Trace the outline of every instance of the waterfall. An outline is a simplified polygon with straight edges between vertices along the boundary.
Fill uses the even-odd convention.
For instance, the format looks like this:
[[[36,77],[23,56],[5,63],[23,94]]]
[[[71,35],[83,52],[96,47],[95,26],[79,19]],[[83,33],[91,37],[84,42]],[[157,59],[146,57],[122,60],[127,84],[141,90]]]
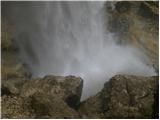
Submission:
[[[108,80],[113,76],[117,74],[147,75],[154,75],[155,73],[152,67],[147,66],[142,60],[142,56],[144,56],[140,51],[130,46],[116,44],[115,40],[118,39],[115,35],[106,30],[107,26],[105,23],[106,19],[104,8],[105,2],[86,1],[72,2],[74,1],[66,2],[62,1],[54,2],[26,2],[19,2],[11,3],[8,7],[8,11],[6,11],[6,15],[11,22],[14,26],[15,30],[15,34],[16,40],[20,50],[21,56],[29,67],[34,77],[40,76],[44,76],[49,74],[56,75],[73,75],[82,77],[84,81],[84,84],[81,101],[87,98],[90,96],[95,94],[102,89],[104,83]]]

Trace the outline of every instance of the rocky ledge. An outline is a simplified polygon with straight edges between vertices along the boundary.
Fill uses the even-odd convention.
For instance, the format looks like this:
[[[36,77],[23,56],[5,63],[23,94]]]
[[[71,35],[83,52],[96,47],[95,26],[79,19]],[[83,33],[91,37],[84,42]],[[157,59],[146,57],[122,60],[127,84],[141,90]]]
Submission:
[[[2,94],[1,98],[2,102],[2,118],[19,118],[17,119],[24,118],[158,118],[158,77],[154,76],[152,77],[148,77],[125,75],[116,75],[104,84],[104,88],[100,92],[86,100],[80,103],[81,92],[82,94],[83,81],[80,77],[68,76],[64,77],[60,76],[47,76],[43,78],[36,78],[28,80],[21,82],[21,84],[16,84],[20,82],[10,82],[10,84],[6,81],[2,81]]]

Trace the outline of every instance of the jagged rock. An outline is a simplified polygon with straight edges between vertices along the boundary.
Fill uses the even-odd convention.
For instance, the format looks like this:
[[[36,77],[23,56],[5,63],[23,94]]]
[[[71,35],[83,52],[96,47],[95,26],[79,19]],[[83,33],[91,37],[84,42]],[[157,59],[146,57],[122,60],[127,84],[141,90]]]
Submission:
[[[10,82],[11,81],[5,82],[3,83],[2,90],[2,118],[79,118],[79,116],[75,109],[76,109],[79,104],[82,90],[83,82],[81,78],[79,77],[69,76],[65,77],[59,76],[45,76],[47,77],[28,80],[24,82],[20,86],[21,81],[20,83],[17,79],[18,83]],[[16,86],[19,82],[20,87]]]
[[[29,97],[31,97],[31,105],[34,110],[35,110],[36,118],[52,118],[57,119],[62,118],[60,119],[64,118],[62,119],[69,118],[67,119],[75,118],[79,118],[79,116],[77,112],[73,109],[68,106],[62,99],[56,96],[49,95],[40,93],[36,93]]]
[[[66,101],[69,106],[75,108],[79,104],[82,90],[83,84],[83,80],[79,77],[69,76],[65,77],[61,76],[47,76],[43,78],[38,78],[30,80],[22,86],[21,93],[20,93],[22,97],[27,97],[31,96],[37,92],[44,93],[48,95],[51,95],[56,96],[63,99],[65,101]]]
[[[10,80],[6,79],[4,80],[5,79],[2,80],[1,85],[1,93],[2,97],[4,95],[14,94],[15,95],[20,94],[21,89],[23,85],[27,80],[26,78],[15,78],[11,80],[9,79]]]
[[[111,81],[104,85],[104,89],[102,90],[103,98],[103,102],[107,102],[103,107],[103,108],[106,112],[105,113],[105,117],[108,118],[152,118],[153,108],[152,106],[155,100],[154,97],[158,83],[158,77],[146,77],[136,76],[118,75],[114,77],[110,80]]]
[[[5,94],[2,98],[2,118],[15,118],[19,119],[36,118],[42,119],[49,118],[79,118],[79,116],[77,112],[73,109],[68,106],[63,100],[56,96],[48,95],[40,93],[36,93],[31,96],[26,98],[19,96],[15,95],[5,96]]]
[[[35,117],[34,110],[30,107],[33,107],[28,104],[30,104],[30,100],[28,99],[23,98],[17,95],[3,95],[1,98],[2,107],[0,108],[2,108],[1,111],[1,117],[5,119],[30,119],[28,118],[33,119]]]
[[[155,109],[153,106],[157,99],[154,97],[158,87],[158,77],[144,77],[140,76],[124,75],[117,75],[110,79],[110,81],[105,83],[104,87],[101,92],[94,96],[88,99],[81,105],[79,109],[80,113],[82,112],[82,116],[83,115],[87,118],[96,118],[94,117],[103,118],[151,118],[153,117],[153,113]]]
[[[63,77],[61,76],[49,76],[42,78],[32,79],[25,82],[23,86],[20,90],[20,94],[13,94],[12,89],[8,89],[9,93],[2,96],[2,118],[157,118],[158,116],[158,77],[155,76],[151,77],[147,77],[127,75],[117,75],[110,79],[110,81],[105,83],[104,87],[101,92],[96,95],[89,98],[83,102],[79,104],[79,100],[82,88],[82,79],[72,76]]]
[[[158,60],[159,53],[158,48],[159,48],[158,44],[159,40],[159,19],[158,21],[159,15],[159,6],[158,1],[141,1],[137,2],[133,1],[119,1],[115,3],[115,9],[113,9],[109,11],[107,11],[108,25],[109,31],[115,33],[118,38],[117,44],[127,44],[134,47],[139,49],[143,53],[147,56],[143,61],[148,65],[154,67],[157,74],[158,74],[159,68],[159,58]]]
[[[89,98],[83,102],[81,104],[78,110],[80,114],[81,118],[95,119],[100,118],[103,116],[102,106],[101,106],[102,104],[101,95],[99,92],[98,94]]]
[[[2,97],[4,95],[14,94],[18,94],[19,93],[19,89],[16,88],[15,85],[9,82],[4,82],[6,83],[3,82],[1,86],[1,93]]]

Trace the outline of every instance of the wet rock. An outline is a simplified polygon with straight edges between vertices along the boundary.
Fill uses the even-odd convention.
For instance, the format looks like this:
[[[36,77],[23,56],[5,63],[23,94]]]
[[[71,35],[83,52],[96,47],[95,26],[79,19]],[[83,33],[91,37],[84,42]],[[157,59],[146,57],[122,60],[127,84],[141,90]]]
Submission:
[[[61,76],[47,76],[43,78],[38,78],[30,80],[22,86],[21,93],[20,93],[22,97],[27,97],[31,96],[36,93],[38,92],[48,94],[46,95],[51,95],[56,96],[63,99],[70,107],[75,108],[77,107],[80,101],[81,93],[82,93],[83,81],[80,77],[69,76],[65,77]]]
[[[78,110],[80,114],[81,118],[92,119],[94,119],[101,118],[103,114],[102,106],[102,102],[101,95],[99,92],[98,94],[89,98],[83,102],[81,104]]]
[[[146,57],[142,58],[145,63],[150,66],[155,68],[155,70],[158,75],[159,67],[159,59],[158,61],[159,54],[158,50],[159,46],[158,41],[159,43],[159,19],[158,21],[159,15],[159,6],[158,1],[141,1],[137,2],[133,1],[119,1],[114,4],[115,7],[116,8],[110,11],[107,11],[107,18],[109,31],[115,34],[118,38],[117,44],[126,44],[134,47],[140,50]]]
[[[48,95],[41,93],[36,93],[31,96],[26,98],[25,98],[18,95],[7,95],[2,96],[2,118],[22,119],[32,119],[36,118],[41,119],[52,118],[56,119],[57,118],[71,118],[79,118],[79,116],[77,112],[73,109],[68,106],[62,99],[56,96]]]
[[[138,12],[140,12],[138,13],[144,17],[149,18],[147,19],[158,20],[159,18],[159,11],[158,13],[159,9],[158,5],[159,7],[159,2],[157,1],[145,1],[141,2],[140,8]]]
[[[2,107],[1,112],[1,117],[5,119],[27,119],[31,118],[30,119],[35,117],[34,111],[31,107],[30,104],[30,100],[28,99],[23,98],[17,95],[3,95],[1,98],[2,102],[1,100],[2,105],[1,103]]]
[[[154,97],[154,95],[156,91],[156,87],[158,83],[158,77],[145,77],[137,76],[117,75],[111,79],[109,83],[107,83],[104,85],[104,89],[102,91],[104,103],[106,101],[107,103],[102,108],[106,110],[105,115],[106,118],[151,118],[152,116],[153,108],[152,106],[155,100]]]
[[[110,24],[110,31],[112,32],[116,32],[118,34],[125,34],[128,30],[130,26],[134,24],[134,22],[126,16],[119,16],[118,18],[113,20]]]
[[[158,82],[158,77],[144,77],[140,76],[124,75],[117,75],[112,78],[111,78],[109,82],[106,82],[102,91],[95,96],[92,97],[83,102],[79,109],[80,113],[86,117],[87,118],[153,118],[153,112],[156,110],[153,106],[154,103],[158,101],[155,98],[155,94],[157,90]]]
[[[121,1],[123,2],[117,2],[115,5],[115,9],[119,12],[121,13],[126,12],[129,10],[130,10],[131,6],[130,2],[126,1]]]
[[[60,98],[56,96],[49,95],[41,93],[36,93],[31,96],[30,95],[31,101],[31,105],[34,110],[35,110],[36,118],[43,119],[48,118],[52,118],[56,119],[61,118],[61,119],[64,118],[62,119],[69,118],[67,119],[75,118],[79,118],[78,114],[75,110],[71,108]]]
[[[157,84],[155,95],[154,93],[154,98],[155,100],[153,104],[153,107],[152,118],[154,118],[158,119],[159,117],[159,86]]]
[[[20,94],[21,89],[23,85],[27,80],[26,78],[15,78],[11,80],[9,79],[2,79],[1,84],[1,96],[6,95],[14,94],[15,95]]]
[[[2,83],[1,88],[1,95],[3,96],[4,95],[17,94],[19,93],[19,89],[16,88],[15,85],[9,82],[4,82],[6,83]]]
[[[33,79],[23,83],[23,87],[20,90],[20,94],[16,94],[16,92],[12,92],[14,88],[7,87],[6,93],[2,95],[2,118],[158,118],[158,111],[157,107],[158,99],[158,77],[155,76],[151,77],[136,76],[128,75],[117,75],[110,79],[110,81],[105,83],[104,88],[97,94],[80,103],[79,102],[82,86],[82,81],[80,78],[72,76],[63,77],[61,76],[49,76],[42,78]]]
[[[79,104],[82,90],[83,82],[81,78],[79,77],[69,76],[65,77],[59,76],[45,76],[47,77],[28,80],[22,83],[19,79],[17,82],[13,82],[9,79],[7,83],[3,81],[2,88],[2,118],[55,118],[79,118],[79,114],[75,110]],[[18,87],[18,82],[21,87]]]

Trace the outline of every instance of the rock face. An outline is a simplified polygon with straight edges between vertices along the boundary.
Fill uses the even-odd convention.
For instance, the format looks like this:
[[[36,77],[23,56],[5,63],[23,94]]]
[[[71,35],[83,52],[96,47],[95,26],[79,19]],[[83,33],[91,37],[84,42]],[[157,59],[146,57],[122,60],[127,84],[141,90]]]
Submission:
[[[106,112],[105,113],[105,117],[108,118],[152,118],[153,108],[154,107],[152,107],[155,100],[154,97],[155,92],[156,94],[156,90],[158,83],[158,77],[145,77],[129,76],[125,76],[117,75],[111,79],[109,83],[107,83],[104,85],[104,89],[102,90],[103,102],[108,102],[104,104],[103,108]]]
[[[141,50],[149,59],[150,60],[145,60],[146,63],[154,67],[157,73],[158,73],[159,65],[159,54],[158,50],[159,46],[159,37],[158,39],[159,33],[159,2],[157,1],[141,1],[137,2],[133,1],[119,1],[121,2],[117,2],[113,5],[116,7],[112,10],[108,4],[107,9],[107,14],[109,30],[114,33],[118,36],[118,40],[117,43],[120,44],[127,44],[132,45],[137,48]]]
[[[155,76],[151,77],[147,77],[127,75],[117,75],[104,84],[104,88],[97,94],[80,103],[80,100],[83,84],[82,78],[71,76],[64,77],[60,76],[47,76],[43,78],[38,78],[25,81],[22,85],[22,87],[18,87],[11,85],[2,86],[2,118],[19,118],[17,119],[24,118],[158,118],[158,77]],[[21,92],[14,92],[14,88],[15,89]]]
[[[110,81],[105,83],[104,87],[101,92],[83,102],[79,109],[80,114],[81,113],[82,117],[89,118],[154,118],[153,114],[157,115],[158,113],[158,108],[156,113],[154,112],[155,108],[152,106],[156,103],[155,94],[159,95],[158,94],[157,92],[158,88],[158,77],[145,77],[137,76],[121,75],[117,75],[110,79]]]
[[[2,95],[7,93],[8,94],[12,93],[13,94],[17,94],[19,93],[19,89],[22,85],[25,80],[30,78],[30,75],[25,65],[22,61],[20,57],[20,55],[17,45],[16,47],[16,42],[14,38],[12,26],[10,25],[9,24],[6,20],[2,20],[2,31],[1,46],[1,51],[2,55],[1,60],[2,70],[1,68],[2,84]]]
[[[83,85],[83,82],[81,78],[72,76],[63,77],[61,76],[45,76],[47,77],[28,80],[23,83],[21,88],[19,88],[13,85],[3,85],[2,88],[2,94],[3,92],[2,99],[2,118],[79,118],[78,113],[73,109],[76,109],[80,103],[80,99]],[[14,88],[15,89],[21,92],[13,92]]]
[[[19,119],[23,118],[28,119],[30,118],[31,119],[35,117],[34,111],[30,105],[30,99],[28,98],[26,99],[21,97],[17,95],[13,95],[9,94],[11,95],[5,95],[1,96],[1,117],[5,119]]]
[[[72,107],[76,107],[79,104],[82,90],[83,84],[83,82],[81,78],[79,77],[69,76],[65,77],[59,76],[47,76],[43,78],[38,78],[27,81],[23,86],[21,90],[20,96],[21,95],[23,97],[28,97],[33,95],[38,92],[38,93],[42,93],[50,96],[50,95],[58,97],[62,99],[68,103],[68,105]]]

